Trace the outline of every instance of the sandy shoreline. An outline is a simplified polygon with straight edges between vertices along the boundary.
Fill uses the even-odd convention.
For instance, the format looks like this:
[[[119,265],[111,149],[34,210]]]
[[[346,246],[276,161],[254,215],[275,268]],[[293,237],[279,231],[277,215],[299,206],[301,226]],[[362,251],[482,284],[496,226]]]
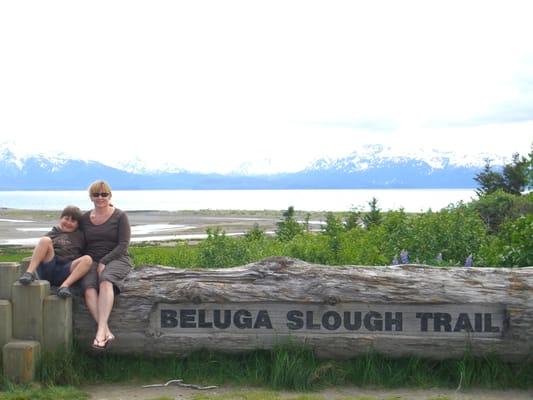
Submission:
[[[206,230],[218,228],[223,230],[229,235],[239,235],[251,229],[256,224],[266,232],[274,232],[276,228],[276,223],[281,219],[282,211],[242,211],[220,210],[178,211],[161,211],[142,210],[127,212],[132,228],[132,243],[186,240],[196,240],[203,239],[206,235]],[[37,240],[56,224],[61,211],[26,210],[1,208],[0,213],[0,245],[9,245],[29,247],[34,246]],[[318,229],[325,216],[321,213],[311,213],[310,218],[314,221],[310,224],[312,229]],[[304,213],[298,216],[303,220]]]

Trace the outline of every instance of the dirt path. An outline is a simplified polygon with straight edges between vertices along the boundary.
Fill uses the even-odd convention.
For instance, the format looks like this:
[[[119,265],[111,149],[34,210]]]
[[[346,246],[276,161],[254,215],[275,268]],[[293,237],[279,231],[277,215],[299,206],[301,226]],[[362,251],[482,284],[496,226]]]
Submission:
[[[321,397],[325,400],[334,399],[363,399],[368,400],[372,399],[401,400],[498,400],[504,399],[515,400],[533,400],[533,390],[526,391],[514,390],[475,390],[459,391],[444,389],[383,389],[364,389],[353,387],[340,387],[317,392],[305,393],[317,399]],[[117,385],[112,384],[108,385],[89,386],[81,389],[90,394],[91,400],[146,400],[167,397],[171,399],[188,400],[199,394],[210,395],[215,399],[222,395],[230,393],[240,393],[261,392],[260,389],[225,387],[205,391],[176,387],[154,388],[142,388],[142,385],[123,384]],[[296,392],[279,392],[279,397],[289,399],[304,394]],[[225,395],[224,400],[229,399]]]

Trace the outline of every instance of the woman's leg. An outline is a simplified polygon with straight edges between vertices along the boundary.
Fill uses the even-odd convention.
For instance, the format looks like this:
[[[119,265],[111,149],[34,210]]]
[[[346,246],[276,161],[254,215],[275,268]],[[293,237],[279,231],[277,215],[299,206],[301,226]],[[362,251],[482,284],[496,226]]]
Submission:
[[[108,281],[102,281],[100,284],[100,289],[98,297],[98,327],[95,339],[100,345],[103,343],[105,344],[108,339],[112,336],[108,326],[108,320],[111,313],[114,301],[114,295],[113,284]]]
[[[86,307],[97,324],[98,322],[98,293],[96,289],[94,288],[89,288],[85,290],[84,294]]]
[[[113,307],[115,294],[115,285],[119,286],[121,282],[131,270],[131,260],[126,255],[108,263],[100,272],[100,279],[98,301],[98,328],[93,346],[100,348],[105,348],[109,341],[113,340],[114,336],[109,328],[108,321]]]

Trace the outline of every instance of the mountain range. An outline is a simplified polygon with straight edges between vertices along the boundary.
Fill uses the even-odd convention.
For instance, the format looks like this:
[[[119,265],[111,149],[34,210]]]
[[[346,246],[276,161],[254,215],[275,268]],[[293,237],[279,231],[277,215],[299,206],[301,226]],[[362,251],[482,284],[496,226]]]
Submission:
[[[482,165],[461,164],[453,161],[449,154],[433,152],[430,159],[413,156],[388,156],[385,150],[378,147],[369,153],[354,152],[343,158],[317,160],[301,171],[271,174],[248,174],[244,172],[235,172],[230,174],[208,173],[199,173],[182,170],[176,172],[160,170],[156,171],[145,171],[131,163],[126,167],[110,166],[97,161],[88,161],[71,158],[67,156],[51,157],[40,154],[18,157],[8,148],[0,149],[0,190],[84,190],[92,182],[99,179],[107,180],[114,189],[129,190],[170,189],[326,189],[399,188],[472,188],[476,186],[474,176],[482,170]]]

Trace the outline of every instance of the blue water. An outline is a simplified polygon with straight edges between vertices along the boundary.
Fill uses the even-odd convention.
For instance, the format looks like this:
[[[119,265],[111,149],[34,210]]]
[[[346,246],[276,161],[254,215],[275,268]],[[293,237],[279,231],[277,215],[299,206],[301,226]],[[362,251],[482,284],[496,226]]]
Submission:
[[[159,190],[113,191],[113,204],[124,210],[163,210],[167,211],[182,210],[222,209],[231,210],[283,210],[290,206],[294,206],[296,210],[311,211],[347,211],[353,209],[367,210],[369,201],[374,197],[378,200],[378,207],[384,210],[404,208],[407,212],[425,211],[429,209],[438,210],[452,203],[463,201],[467,202],[476,197],[474,189],[356,189],[352,190]],[[59,210],[69,204],[78,205],[83,211],[93,207],[86,191],[0,191],[0,207],[8,208],[46,210]]]

